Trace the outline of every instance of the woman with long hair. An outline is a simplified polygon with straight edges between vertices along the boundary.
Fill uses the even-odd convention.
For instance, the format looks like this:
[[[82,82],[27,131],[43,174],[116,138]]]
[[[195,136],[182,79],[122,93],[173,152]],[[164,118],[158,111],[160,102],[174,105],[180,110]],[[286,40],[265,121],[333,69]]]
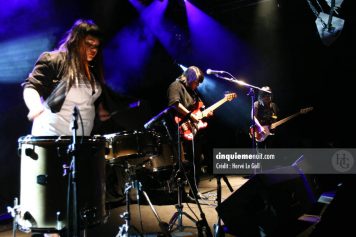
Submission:
[[[33,123],[31,134],[37,136],[55,136],[72,135],[71,124],[73,111],[75,110],[79,113],[80,121],[78,124],[78,135],[90,135],[93,128],[96,111],[100,110],[101,120],[105,120],[110,117],[105,111],[99,99],[104,83],[102,59],[101,40],[102,36],[98,26],[91,20],[80,20],[76,21],[59,45],[58,49],[50,52],[45,52],[41,54],[32,71],[23,84],[24,89],[23,96],[25,103],[29,110],[28,117]]]

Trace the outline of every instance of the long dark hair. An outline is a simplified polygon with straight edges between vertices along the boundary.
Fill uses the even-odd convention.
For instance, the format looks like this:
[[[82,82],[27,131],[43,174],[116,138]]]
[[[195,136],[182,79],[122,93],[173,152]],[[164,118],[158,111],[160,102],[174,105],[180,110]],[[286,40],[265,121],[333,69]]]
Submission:
[[[100,83],[104,83],[103,68],[102,52],[101,48],[98,49],[97,54],[93,61],[89,64],[86,59],[85,43],[84,40],[86,36],[90,35],[101,40],[102,36],[98,26],[92,20],[88,20],[78,19],[74,24],[61,41],[58,50],[66,52],[65,69],[65,75],[64,77],[67,81],[68,85],[67,90],[71,87],[76,79],[85,81],[90,83],[92,87],[94,86],[94,82],[93,82],[89,67],[93,69],[91,71],[95,76]]]

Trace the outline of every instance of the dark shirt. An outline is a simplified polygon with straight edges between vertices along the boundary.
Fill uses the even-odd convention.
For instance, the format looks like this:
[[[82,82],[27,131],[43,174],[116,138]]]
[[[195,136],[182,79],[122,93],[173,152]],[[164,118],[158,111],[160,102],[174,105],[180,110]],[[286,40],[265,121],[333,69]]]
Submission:
[[[186,108],[190,111],[191,111],[197,108],[198,102],[201,101],[201,100],[198,94],[189,87],[186,86],[183,81],[182,82],[179,78],[170,84],[170,85],[167,91],[168,101],[168,105],[171,106],[179,102],[180,103]],[[173,139],[177,137],[176,129],[174,128],[176,124],[177,123],[173,122],[173,126],[169,126],[169,130],[170,130],[173,136]],[[169,120],[174,121],[174,116],[178,116],[176,110],[171,110],[173,111],[169,113]],[[189,118],[186,117],[181,119],[184,121]],[[178,115],[179,118],[182,115]]]
[[[273,102],[271,102],[269,106],[265,106],[260,103],[258,102],[260,101],[256,101],[255,103],[254,101],[254,106],[256,117],[262,126],[265,125],[269,125],[276,121],[277,119],[278,113],[278,109],[277,105]]]
[[[186,86],[184,84],[180,79],[176,79],[175,81],[171,83],[169,87],[167,92],[168,94],[168,105],[171,106],[178,102],[180,103],[186,108],[190,111],[194,109],[196,107],[197,103],[200,99],[197,93]]]

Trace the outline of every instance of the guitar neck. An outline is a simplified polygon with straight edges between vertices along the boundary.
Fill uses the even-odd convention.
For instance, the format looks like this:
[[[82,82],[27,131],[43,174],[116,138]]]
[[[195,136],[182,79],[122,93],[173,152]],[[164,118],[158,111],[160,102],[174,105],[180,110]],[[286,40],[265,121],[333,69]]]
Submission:
[[[301,113],[299,112],[297,113],[296,113],[287,117],[276,122],[271,124],[271,129],[273,129],[282,124],[299,115]]]
[[[227,98],[225,97],[209,107],[202,112],[204,118],[205,117],[209,114],[209,113],[213,111],[217,108],[223,104],[227,101]]]

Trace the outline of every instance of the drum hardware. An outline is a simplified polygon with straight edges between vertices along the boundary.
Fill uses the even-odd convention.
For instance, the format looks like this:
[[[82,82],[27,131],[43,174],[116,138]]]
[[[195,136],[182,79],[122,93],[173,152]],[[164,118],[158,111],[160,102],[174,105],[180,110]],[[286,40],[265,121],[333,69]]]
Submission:
[[[175,174],[174,178],[177,185],[178,202],[175,206],[177,210],[173,215],[170,220],[168,226],[168,231],[174,231],[173,227],[178,220],[176,229],[182,232],[184,228],[183,225],[183,221],[182,219],[184,215],[194,223],[197,223],[197,221],[187,213],[183,211],[183,207],[182,203],[184,187],[184,176],[186,181],[190,184],[187,178],[187,176],[184,170],[181,157],[182,156],[181,152],[180,139],[180,133],[178,128],[178,142],[177,140],[178,147],[177,151],[178,169],[174,170]],[[166,121],[166,117],[170,112],[170,111],[174,109],[172,105],[161,112],[144,125],[146,129],[154,125],[160,124],[163,128],[167,135],[170,144],[173,148],[174,141],[173,143],[173,137],[172,133],[169,128]],[[177,127],[179,128],[179,124]]]
[[[165,135],[159,133],[154,130],[148,130],[140,131],[134,130],[136,131],[123,131],[118,133],[103,135],[107,139],[106,148],[109,151],[106,156],[106,161],[109,165],[114,166],[127,162],[131,165],[135,165],[141,168],[141,174],[158,181],[167,179],[171,177],[173,168],[176,162],[175,159],[176,157],[173,153],[173,148]]]
[[[9,214],[10,213],[13,218],[13,226],[12,231],[13,237],[16,237],[16,231],[19,226],[18,224],[20,213],[20,206],[18,204],[18,199],[19,198],[15,197],[14,202],[14,206],[12,207],[8,206],[7,209]]]
[[[198,221],[185,212],[183,210],[182,200],[183,196],[184,186],[184,178],[190,184],[187,178],[187,176],[184,170],[181,158],[182,157],[181,150],[182,148],[180,144],[180,138],[179,124],[176,126],[168,126],[167,120],[171,122],[172,118],[169,118],[171,114],[175,110],[174,106],[170,106],[165,109],[148,121],[144,126],[147,129],[152,129],[153,127],[160,128],[166,133],[170,144],[173,148],[174,140],[173,142],[174,131],[177,126],[177,135],[178,139],[177,142],[178,146],[176,159],[178,163],[178,168],[175,172],[174,178],[177,185],[178,202],[175,206],[178,211],[174,213],[169,222],[168,229],[169,231],[173,231],[173,228],[177,221],[178,221],[176,229],[182,232],[184,228],[182,219],[184,215],[194,223],[196,224]],[[185,119],[181,121],[185,121]]]
[[[71,126],[72,132],[72,136],[71,143],[68,147],[68,155],[71,156],[69,173],[68,178],[68,182],[67,205],[67,219],[68,221],[67,236],[80,237],[79,219],[78,198],[77,190],[78,186],[77,181],[77,172],[78,172],[77,168],[78,164],[77,160],[78,146],[77,140],[78,118],[80,114],[78,107],[74,106],[72,117],[73,117]]]
[[[151,202],[147,194],[142,188],[141,182],[136,179],[136,172],[137,168],[136,165],[131,165],[127,162],[125,162],[125,171],[128,175],[128,180],[125,184],[126,211],[119,216],[125,220],[125,223],[119,227],[119,232],[115,237],[124,237],[135,236],[139,235],[139,236],[143,237],[143,234],[134,226],[130,224],[131,219],[130,206],[131,203],[130,198],[130,191],[135,188],[137,195],[137,202],[140,207],[140,194],[143,194],[158,222],[160,228],[162,232],[165,236],[170,237],[170,234],[168,230],[168,223],[162,222],[157,212]],[[141,223],[141,229],[143,232],[142,221]],[[141,214],[140,217],[141,219]]]
[[[179,137],[180,137],[179,124],[176,126],[170,126],[167,124],[167,120],[171,122],[172,118],[169,118],[171,113],[175,110],[173,105],[165,109],[155,116],[143,126],[147,129],[150,129],[154,127],[160,127],[167,135],[169,143],[172,148],[174,143],[173,138],[175,136],[173,131],[177,126],[177,134],[178,140],[177,142],[178,146],[176,158],[175,160],[178,160],[178,169],[174,170],[175,174],[174,178],[177,185],[178,202],[175,206],[177,210],[173,215],[169,221],[168,230],[171,231],[175,230],[173,228],[177,221],[178,222],[176,227],[179,231],[183,231],[184,228],[182,219],[184,215],[194,223],[199,223],[195,219],[185,212],[183,210],[182,200],[183,196],[184,187],[184,183],[186,180],[190,186],[190,184],[184,169],[181,158],[182,156],[180,141]],[[187,120],[183,120],[184,122]],[[172,154],[174,156],[173,151]]]

